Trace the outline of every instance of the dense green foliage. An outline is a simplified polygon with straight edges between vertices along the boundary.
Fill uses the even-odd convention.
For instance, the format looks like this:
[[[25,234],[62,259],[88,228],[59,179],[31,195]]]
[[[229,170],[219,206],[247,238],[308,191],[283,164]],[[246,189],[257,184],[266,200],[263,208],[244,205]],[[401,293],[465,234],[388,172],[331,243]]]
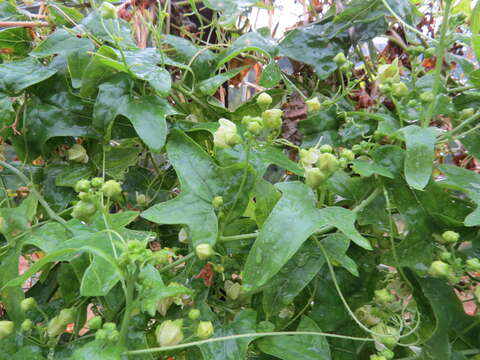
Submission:
[[[275,40],[268,28],[254,29],[245,16],[258,7],[270,9],[269,1],[233,0],[133,2],[128,5],[47,2],[36,5],[0,0],[0,305],[0,359],[113,359],[298,360],[480,359],[480,319],[475,313],[480,300],[480,165],[479,109],[480,103],[480,4],[471,1],[355,0],[341,2],[306,1],[306,21]],[[379,52],[379,38],[387,46]]]

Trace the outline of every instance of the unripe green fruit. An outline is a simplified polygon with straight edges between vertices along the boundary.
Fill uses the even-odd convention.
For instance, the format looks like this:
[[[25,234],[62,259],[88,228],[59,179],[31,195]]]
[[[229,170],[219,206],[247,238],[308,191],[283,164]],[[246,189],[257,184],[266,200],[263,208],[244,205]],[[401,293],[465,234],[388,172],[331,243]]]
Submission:
[[[24,312],[26,312],[32,309],[36,306],[36,301],[33,297],[29,297],[22,300],[20,304],[21,310]]]
[[[247,126],[247,131],[256,136],[260,135],[263,129],[263,127],[260,123],[256,122],[250,122]]]
[[[242,288],[240,283],[233,282],[229,280],[226,280],[224,284],[225,291],[228,298],[235,301],[239,296],[241,292]]]
[[[27,319],[23,321],[21,325],[21,330],[22,332],[26,332],[30,331],[33,327],[33,323],[32,320],[28,319]]]
[[[339,52],[333,59],[333,61],[339,66],[343,65],[347,60],[344,53],[343,52]]]
[[[459,240],[460,236],[459,234],[453,231],[446,231],[442,234],[442,238],[445,242],[450,243],[455,243]]]
[[[94,187],[99,188],[103,185],[104,181],[103,178],[99,177],[96,177],[91,180],[91,185]]]
[[[392,295],[385,287],[384,289],[376,290],[375,291],[375,300],[380,303],[383,304],[389,303],[394,301],[395,299],[394,295]]]
[[[480,262],[478,258],[471,258],[473,259],[468,259],[466,262],[467,269],[471,271],[480,271]]]
[[[200,244],[196,246],[196,253],[197,257],[201,260],[205,260],[212,256],[214,253],[212,246],[209,244]]]
[[[223,197],[221,196],[215,196],[212,201],[212,204],[215,209],[221,208],[224,204]]]
[[[201,339],[206,339],[212,336],[214,332],[214,330],[213,325],[211,321],[200,321],[197,328],[196,335]]]
[[[333,151],[333,150],[332,146],[328,144],[321,145],[319,149],[321,153],[332,153]]]
[[[181,322],[168,320],[162,322],[162,324],[157,327],[155,333],[157,341],[161,347],[170,346],[176,345],[183,341],[183,333],[181,327]]]
[[[395,355],[394,352],[389,349],[386,349],[379,353],[381,354],[378,354],[382,356],[387,360],[391,360],[393,359]]]
[[[114,342],[118,341],[119,337],[120,334],[118,330],[113,330],[107,337],[108,341],[113,342]]]
[[[272,98],[269,94],[264,92],[265,93],[262,93],[258,96],[256,101],[258,105],[259,105],[261,109],[266,109],[270,106],[272,102]]]
[[[265,128],[273,129],[277,129],[281,127],[282,125],[282,121],[283,111],[279,109],[269,109],[271,110],[267,110],[262,113],[263,125],[264,123]]]
[[[473,108],[466,108],[461,111],[461,118],[464,119],[468,118],[474,115],[475,111]]]
[[[101,15],[103,19],[115,19],[117,18],[117,14],[116,7],[112,4],[108,2],[103,2],[99,8],[100,14]]]
[[[370,356],[370,360],[387,360],[384,356],[380,355],[377,355],[375,354]]]
[[[355,159],[355,155],[353,151],[349,149],[343,149],[340,154],[340,157],[346,159],[348,161],[353,161]]]
[[[431,57],[435,56],[436,49],[432,47],[428,48],[427,48],[424,53],[425,53],[425,57],[427,58],[431,58]]]
[[[56,316],[50,320],[47,327],[47,336],[51,338],[56,337],[62,333],[63,333],[66,327],[67,323],[62,322],[59,318],[60,317]]]
[[[86,150],[82,145],[78,144],[74,144],[67,152],[68,160],[76,162],[85,163],[87,163],[89,159]]]
[[[71,214],[72,217],[83,221],[87,221],[96,211],[96,207],[95,204],[88,202],[83,201],[79,201],[74,205],[73,210]]]
[[[102,189],[103,194],[108,198],[116,198],[121,194],[122,190],[120,185],[117,181],[113,180],[109,180],[103,184],[101,189]]]
[[[344,63],[344,64],[340,66],[340,71],[345,74],[347,74],[351,71],[351,67],[352,67],[351,63],[348,62]]]
[[[91,186],[91,182],[85,179],[83,179],[76,182],[74,189],[76,192],[87,192],[90,190]]]
[[[166,251],[162,250],[154,252],[153,253],[151,257],[153,262],[157,265],[167,264],[168,262],[168,254]]]
[[[416,107],[418,104],[417,100],[412,100],[414,99],[410,100],[407,104],[407,106],[412,107]]]
[[[117,329],[115,328],[117,328],[115,323],[111,322],[106,322],[105,324],[104,322],[103,329],[104,329],[108,331],[112,331]]]
[[[451,253],[447,251],[442,251],[444,252],[440,253],[440,256],[439,256],[442,261],[446,261],[451,260],[452,256],[452,254]]]
[[[61,310],[59,315],[58,316],[58,320],[64,324],[66,325],[75,321],[76,313],[75,309],[73,308],[67,308]]]
[[[434,96],[433,92],[428,91],[420,94],[420,100],[425,103],[432,103],[430,102],[434,101]]]
[[[442,261],[436,261],[432,262],[428,272],[433,277],[437,277],[439,278],[448,276],[450,272],[450,266]]]
[[[8,336],[13,333],[14,329],[14,322],[10,321],[2,320],[4,321],[0,321],[0,340]]]
[[[306,185],[313,189],[316,189],[321,186],[327,178],[327,176],[318,168],[310,168],[312,169],[307,169],[305,172],[305,181]]]
[[[398,341],[398,337],[396,336],[397,330],[394,328],[383,323],[380,323],[371,328],[372,331],[376,333],[384,335],[385,336],[373,335],[373,337],[377,342],[381,343],[387,347],[387,348],[391,349],[395,347]]]
[[[95,333],[95,339],[98,340],[106,340],[108,336],[108,332],[106,330],[100,329]]]
[[[87,192],[81,192],[78,194],[78,198],[83,201],[88,202],[91,200],[91,194]]]
[[[199,318],[201,314],[200,310],[198,309],[191,309],[188,314],[188,316],[190,320],[195,320]]]
[[[405,83],[401,82],[399,82],[392,85],[392,94],[396,97],[404,97],[408,95],[409,91],[409,90]]]
[[[324,172],[328,175],[330,175],[334,172],[339,168],[338,160],[336,156],[330,153],[321,153],[319,157],[317,164],[318,168],[322,171]]]
[[[103,320],[101,316],[94,316],[89,320],[87,325],[89,329],[96,330],[100,329],[102,326],[102,324]]]

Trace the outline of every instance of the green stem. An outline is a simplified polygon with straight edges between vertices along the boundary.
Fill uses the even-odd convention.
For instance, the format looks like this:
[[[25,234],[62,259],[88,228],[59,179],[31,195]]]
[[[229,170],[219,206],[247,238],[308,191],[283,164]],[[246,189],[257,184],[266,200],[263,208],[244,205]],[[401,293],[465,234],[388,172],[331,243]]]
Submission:
[[[162,273],[169,270],[170,269],[175,267],[176,266],[185,262],[196,255],[194,254],[196,253],[192,252],[191,253],[163,267],[159,270],[159,273]]]
[[[434,99],[429,106],[424,118],[422,126],[424,127],[428,127],[432,117],[434,111],[437,104],[437,96],[439,92],[441,84],[441,75],[445,53],[447,45],[446,41],[450,11],[452,0],[445,0],[445,7],[443,17],[443,19],[440,30],[440,37],[439,42],[437,46],[436,57],[436,61],[434,83],[432,88],[433,98]]]
[[[480,118],[480,113],[477,113],[470,117],[465,120],[456,127],[448,132],[442,135],[441,138],[446,138],[451,136],[456,133],[457,133],[471,123]]]
[[[345,112],[346,116],[360,116],[368,118],[379,121],[384,121],[384,118],[381,116],[373,113],[362,111],[348,111],[350,112]]]
[[[121,330],[120,328],[119,344],[120,346],[124,346],[126,341],[128,330],[129,321],[133,310],[135,284],[138,276],[139,271],[140,270],[136,269],[133,275],[127,279],[126,299],[126,303],[125,310],[122,321]]]
[[[170,346],[128,351],[123,354],[128,355],[134,355],[168,351],[176,350],[206,344],[231,340],[235,340],[245,338],[257,338],[271,336],[299,335],[312,336],[320,336],[360,341],[375,341],[370,338],[365,338],[348,336],[328,333],[320,332],[296,331],[287,331],[285,332],[276,332],[254,333],[243,334],[226,336],[197,341],[193,342]]]
[[[34,186],[28,178],[20,171],[13,166],[1,160],[0,161],[0,165],[6,167],[16,175],[23,181],[25,185],[29,187],[30,192],[36,197],[38,201],[43,207],[51,219],[52,219],[62,224],[66,224],[66,221],[55,213],[50,207],[47,202],[40,193],[36,190]]]
[[[238,235],[230,236],[220,236],[219,239],[220,242],[226,242],[240,240],[256,238],[258,235],[258,233],[249,233],[247,234]]]

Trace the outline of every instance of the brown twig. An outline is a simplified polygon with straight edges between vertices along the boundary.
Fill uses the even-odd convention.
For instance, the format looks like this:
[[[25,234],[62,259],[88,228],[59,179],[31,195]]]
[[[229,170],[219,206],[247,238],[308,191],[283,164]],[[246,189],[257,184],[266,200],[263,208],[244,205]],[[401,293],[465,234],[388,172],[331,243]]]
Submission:
[[[47,22],[39,21],[1,21],[0,24],[0,28],[21,27],[31,28],[34,27],[44,27],[53,26],[53,25]]]

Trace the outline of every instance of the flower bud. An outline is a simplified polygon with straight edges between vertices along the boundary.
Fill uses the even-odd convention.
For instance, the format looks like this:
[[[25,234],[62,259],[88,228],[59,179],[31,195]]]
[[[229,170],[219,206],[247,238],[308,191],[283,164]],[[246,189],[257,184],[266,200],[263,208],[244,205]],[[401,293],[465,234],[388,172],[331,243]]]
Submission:
[[[67,152],[68,160],[81,163],[87,163],[89,159],[86,150],[82,145],[78,144],[74,144]]]
[[[138,194],[137,192],[136,197],[136,203],[141,206],[143,206],[147,204],[147,198],[145,194]]]
[[[83,201],[79,201],[74,205],[73,210],[71,214],[72,217],[83,221],[88,221],[92,215],[96,212],[96,208],[95,204],[88,202]]]
[[[22,300],[20,304],[21,310],[24,312],[26,312],[32,309],[36,306],[36,301],[33,297],[29,297]]]
[[[229,280],[226,280],[224,286],[227,297],[234,301],[238,298],[241,292],[241,285],[238,283],[233,282]]]
[[[26,332],[30,331],[33,327],[33,323],[32,320],[28,319],[27,319],[23,321],[21,325],[21,330],[22,332]]]
[[[103,178],[99,177],[96,177],[91,180],[91,185],[94,187],[99,188],[103,185],[104,181]]]
[[[319,149],[321,153],[332,153],[333,151],[333,150],[332,146],[328,144],[321,145]]]
[[[448,276],[450,272],[450,266],[442,261],[433,261],[431,265],[428,272],[432,277],[437,277],[439,278]]]
[[[99,8],[100,14],[103,19],[115,19],[117,18],[117,14],[116,7],[112,4],[108,2],[103,2]]]
[[[395,355],[394,352],[389,349],[385,349],[379,353],[379,355],[384,357],[387,360],[391,360],[393,359]]]
[[[409,92],[409,90],[406,84],[402,82],[397,82],[399,83],[394,83],[392,86],[392,92],[393,96],[398,97],[398,98],[407,96]]]
[[[263,125],[258,122],[250,122],[247,126],[247,131],[256,136],[260,135],[263,129]]]
[[[83,201],[87,202],[91,200],[91,194],[87,192],[81,192],[78,194],[78,198]]]
[[[370,360],[387,360],[384,356],[375,354],[370,356]]]
[[[474,115],[475,111],[474,108],[466,108],[461,111],[461,118],[464,119],[468,118]]]
[[[66,325],[75,321],[76,313],[75,309],[73,308],[67,308],[61,310],[59,315],[58,316],[58,320],[64,324]]]
[[[273,129],[279,129],[282,125],[282,121],[283,111],[279,109],[271,109],[263,112],[262,115],[263,123],[266,128]]]
[[[191,309],[188,314],[188,316],[190,320],[195,320],[199,318],[201,314],[200,310],[198,309]]]
[[[424,103],[432,103],[430,102],[434,101],[434,96],[433,92],[429,91],[427,91],[420,94],[420,100]]]
[[[179,232],[178,235],[178,241],[182,243],[184,243],[188,242],[188,234],[186,230],[182,227]]]
[[[113,322],[107,322],[103,325],[103,329],[104,329],[110,332],[116,330],[116,328],[117,328],[115,323]]]
[[[196,246],[196,254],[197,256],[200,260],[204,260],[212,256],[214,253],[212,246],[209,244],[200,244]]]
[[[447,251],[442,251],[444,252],[440,253],[439,258],[444,261],[446,261],[451,260],[452,256],[452,254],[451,253]]]
[[[266,109],[270,106],[272,102],[272,98],[269,94],[264,92],[265,93],[262,93],[258,96],[256,101],[258,105],[261,109]]]
[[[418,105],[418,101],[413,99],[411,100],[407,103],[407,106],[412,107],[416,107]]]
[[[319,101],[318,97],[315,97],[304,102],[307,106],[307,109],[309,113],[321,111],[321,105]]]
[[[211,321],[200,321],[198,325],[196,333],[197,337],[201,338],[202,339],[206,339],[212,336],[214,332],[214,330],[213,325]]]
[[[319,159],[317,165],[321,171],[322,171],[329,175],[336,171],[338,169],[339,165],[338,160],[335,155],[334,155],[330,153],[322,153],[319,157]]]
[[[113,180],[109,180],[103,184],[101,189],[102,189],[103,194],[108,198],[116,198],[120,195],[122,191],[121,186],[117,181]]]
[[[317,189],[326,180],[327,176],[318,168],[313,168],[305,170],[305,184],[313,189]]]
[[[4,321],[0,321],[0,340],[8,336],[13,333],[14,329],[14,322],[10,321],[2,320]]]
[[[47,336],[51,338],[56,337],[62,333],[63,333],[66,327],[67,323],[63,323],[59,318],[58,316],[54,316],[49,322],[47,328]]]
[[[212,201],[212,204],[215,209],[221,208],[222,207],[224,203],[223,198],[222,196],[215,196]]]
[[[459,234],[453,231],[445,231],[442,235],[442,239],[447,243],[455,243],[459,240],[460,236]]]
[[[168,252],[164,250],[159,250],[161,251],[156,251],[152,253],[151,257],[152,261],[155,265],[160,265],[167,264],[168,262]]]
[[[237,133],[237,129],[236,124],[226,119],[222,118],[219,121],[220,125],[218,129],[214,132],[214,146],[221,148],[229,148],[239,143],[240,143],[241,139]]]
[[[472,271],[480,271],[480,262],[478,258],[471,258],[473,259],[468,259],[466,262],[467,270]]]
[[[301,149],[300,152],[300,161],[304,167],[310,167],[318,161],[320,155],[320,151],[318,149],[314,148],[310,148],[309,150]]]
[[[181,327],[181,322],[169,320],[161,322],[163,323],[157,327],[155,333],[157,341],[161,347],[177,345],[183,341],[183,333]]]
[[[377,76],[377,80],[380,84],[384,84],[388,82],[391,83],[396,83],[400,81],[399,69],[398,64],[398,58],[397,58],[390,64],[388,64],[380,65],[378,69]]]
[[[384,304],[389,303],[395,300],[395,297],[385,288],[383,289],[377,290],[376,289],[374,293],[375,295],[375,300],[379,303]]]
[[[339,66],[343,65],[346,61],[347,61],[344,53],[343,52],[339,52],[333,59],[334,62]]]
[[[74,190],[77,192],[87,192],[90,190],[91,186],[91,185],[90,181],[83,179],[78,181],[77,182],[74,187]]]
[[[88,321],[87,326],[89,329],[96,330],[100,329],[102,326],[102,324],[103,320],[101,316],[94,316]]]
[[[384,345],[388,348],[392,348],[395,347],[398,341],[398,333],[396,329],[383,323],[380,323],[371,328],[372,331],[376,333],[384,335],[384,336],[375,335],[371,336],[378,342]]]
[[[353,161],[355,159],[355,155],[353,151],[349,149],[343,149],[340,154],[341,159],[342,158],[344,158],[348,161]]]
[[[431,57],[435,56],[436,50],[434,47],[429,47],[431,48],[427,48],[424,53],[425,53],[425,57],[427,58],[431,58]]]
[[[165,316],[168,310],[173,303],[173,297],[166,297],[168,298],[161,299],[157,304],[156,308],[159,313],[163,316]]]

